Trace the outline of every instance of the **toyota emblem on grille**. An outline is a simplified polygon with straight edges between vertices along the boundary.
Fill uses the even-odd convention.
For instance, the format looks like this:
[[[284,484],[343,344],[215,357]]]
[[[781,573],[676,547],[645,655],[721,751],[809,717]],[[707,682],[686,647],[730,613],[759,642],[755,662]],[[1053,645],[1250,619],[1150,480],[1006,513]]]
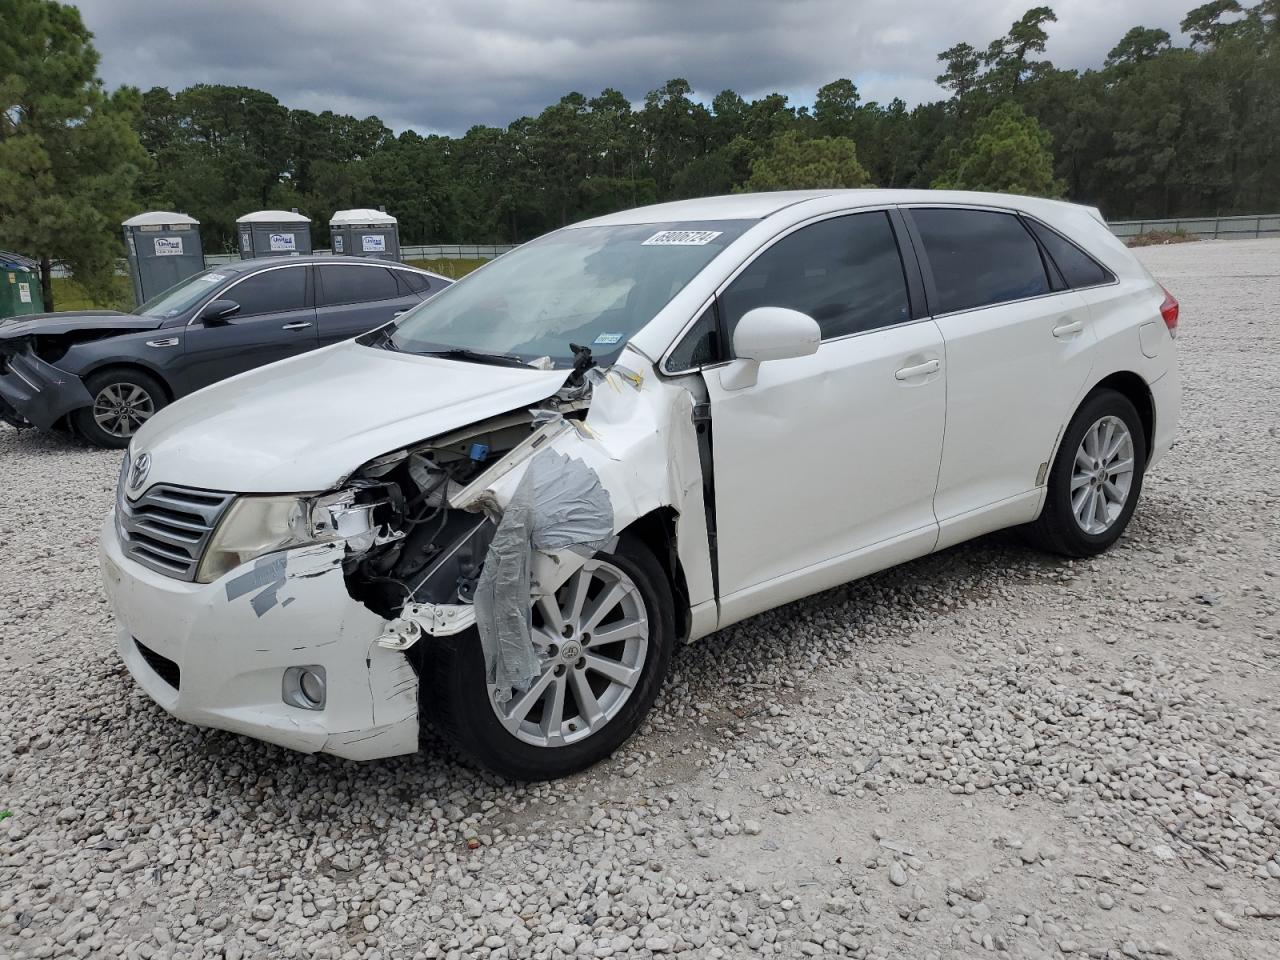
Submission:
[[[149,453],[141,453],[133,463],[131,469],[129,477],[129,485],[131,489],[136,489],[140,487],[147,477],[150,468],[151,458]]]

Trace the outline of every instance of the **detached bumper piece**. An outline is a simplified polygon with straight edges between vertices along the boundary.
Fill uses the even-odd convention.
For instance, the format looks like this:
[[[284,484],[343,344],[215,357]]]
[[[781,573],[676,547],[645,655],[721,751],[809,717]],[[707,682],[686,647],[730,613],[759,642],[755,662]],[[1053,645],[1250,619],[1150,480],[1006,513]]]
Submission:
[[[28,351],[0,355],[0,417],[16,426],[32,426],[49,429],[70,411],[92,405],[93,399],[80,378],[54,367]]]

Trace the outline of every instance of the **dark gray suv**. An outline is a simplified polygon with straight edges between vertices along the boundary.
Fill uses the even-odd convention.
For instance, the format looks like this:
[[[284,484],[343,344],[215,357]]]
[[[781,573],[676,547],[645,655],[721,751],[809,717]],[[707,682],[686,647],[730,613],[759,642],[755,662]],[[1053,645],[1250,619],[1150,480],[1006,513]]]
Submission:
[[[347,257],[302,257],[238,262],[205,271],[183,281],[128,314],[106,311],[37,314],[0,321],[0,418],[17,427],[71,428],[99,446],[124,448],[142,423],[170,401],[234,374],[368,332],[451,284],[449,279],[398,263]]]

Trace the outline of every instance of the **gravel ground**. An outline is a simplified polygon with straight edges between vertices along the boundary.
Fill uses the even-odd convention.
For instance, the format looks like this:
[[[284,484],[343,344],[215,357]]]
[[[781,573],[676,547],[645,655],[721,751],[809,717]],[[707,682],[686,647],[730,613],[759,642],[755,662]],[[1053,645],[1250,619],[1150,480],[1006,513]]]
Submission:
[[[681,652],[653,719],[613,760],[566,782],[522,788],[474,774],[430,751],[423,757],[361,765],[299,754],[175,722],[136,690],[115,658],[95,561],[96,526],[110,503],[120,456],[0,427],[0,811],[12,812],[0,825],[0,956],[259,957],[363,958],[629,956],[1076,957],[1272,958],[1280,954],[1280,644],[1278,471],[1280,240],[1184,244],[1140,252],[1182,302],[1183,431],[1177,448],[1149,479],[1131,531],[1108,556],[1073,564],[1035,554],[1007,535],[990,537],[764,615]]]

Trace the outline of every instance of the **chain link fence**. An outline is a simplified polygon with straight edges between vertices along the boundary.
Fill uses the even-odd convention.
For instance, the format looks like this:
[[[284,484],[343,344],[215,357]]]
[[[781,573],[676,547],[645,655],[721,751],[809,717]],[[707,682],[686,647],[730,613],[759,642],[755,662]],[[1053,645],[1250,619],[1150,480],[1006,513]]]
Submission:
[[[1152,232],[1173,233],[1184,233],[1197,238],[1230,239],[1280,237],[1280,214],[1203,218],[1182,218],[1150,219],[1110,222],[1109,227],[1118,238],[1125,239]]]

